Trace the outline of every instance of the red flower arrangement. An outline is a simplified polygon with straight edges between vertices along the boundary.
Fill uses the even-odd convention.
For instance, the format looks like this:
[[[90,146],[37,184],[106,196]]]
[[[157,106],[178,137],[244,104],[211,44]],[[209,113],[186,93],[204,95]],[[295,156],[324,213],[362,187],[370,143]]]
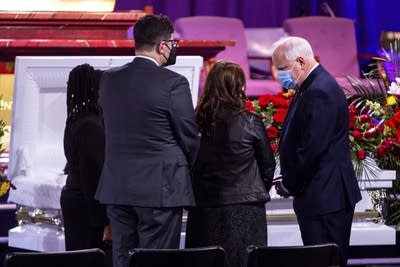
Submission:
[[[363,164],[363,162],[368,157],[375,159],[379,167],[387,169],[399,169],[400,165],[400,114],[399,99],[393,95],[386,96],[380,95],[373,98],[362,96],[356,96],[353,101],[349,104],[349,121],[351,149],[354,164]]]
[[[279,137],[290,102],[295,91],[290,90],[287,94],[282,92],[275,95],[264,95],[255,100],[247,101],[247,107],[249,111],[257,113],[261,116],[265,125],[266,129],[266,133],[269,138],[271,143],[271,147],[274,153],[277,153],[279,146]]]

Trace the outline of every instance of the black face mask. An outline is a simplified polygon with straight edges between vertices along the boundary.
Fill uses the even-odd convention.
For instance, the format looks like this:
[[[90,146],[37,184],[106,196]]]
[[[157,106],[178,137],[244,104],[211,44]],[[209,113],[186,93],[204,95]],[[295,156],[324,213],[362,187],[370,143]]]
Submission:
[[[176,56],[177,51],[177,47],[176,46],[172,46],[172,48],[170,50],[170,54],[165,64],[163,65],[165,66],[174,65],[176,63],[176,59],[177,55]]]

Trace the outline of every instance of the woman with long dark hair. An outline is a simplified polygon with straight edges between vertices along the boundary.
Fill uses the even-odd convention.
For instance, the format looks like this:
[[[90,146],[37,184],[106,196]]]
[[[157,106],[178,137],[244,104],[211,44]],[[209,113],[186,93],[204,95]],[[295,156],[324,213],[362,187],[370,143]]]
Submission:
[[[196,119],[202,135],[200,148],[196,162],[193,169],[193,184],[197,207],[189,209],[186,236],[186,247],[194,247],[214,245],[219,245],[223,247],[227,255],[229,267],[245,266],[246,247],[250,245],[265,245],[267,236],[266,227],[266,214],[265,203],[270,200],[269,191],[272,184],[275,162],[262,119],[256,114],[246,111],[245,78],[243,71],[240,66],[234,63],[220,61],[213,66],[207,77],[204,92],[196,109]]]
[[[67,89],[67,116],[64,134],[64,151],[67,161],[66,171],[67,177],[66,183],[62,191],[60,200],[64,223],[66,250],[73,250],[93,248],[104,248],[104,241],[109,242],[111,238],[111,234],[104,206],[97,202],[94,197],[104,160],[105,137],[100,108],[97,101],[98,97],[99,82],[102,72],[87,64],[83,64],[74,68],[69,74]]]

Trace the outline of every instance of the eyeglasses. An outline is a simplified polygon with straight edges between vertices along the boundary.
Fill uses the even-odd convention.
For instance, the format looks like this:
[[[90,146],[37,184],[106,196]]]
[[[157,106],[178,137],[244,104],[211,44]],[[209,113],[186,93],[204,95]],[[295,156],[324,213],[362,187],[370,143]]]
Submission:
[[[171,42],[172,47],[178,47],[179,40],[175,39],[171,39],[173,40],[163,40],[163,42]]]

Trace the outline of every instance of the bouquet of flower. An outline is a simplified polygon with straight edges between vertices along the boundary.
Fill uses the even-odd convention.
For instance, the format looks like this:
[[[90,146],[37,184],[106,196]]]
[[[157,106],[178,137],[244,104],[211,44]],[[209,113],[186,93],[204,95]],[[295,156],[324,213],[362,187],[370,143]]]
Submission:
[[[282,92],[275,95],[264,95],[255,100],[250,101],[250,99],[247,103],[247,107],[249,111],[257,113],[262,117],[264,124],[266,128],[266,133],[270,140],[272,150],[276,154],[278,150],[279,146],[279,140],[280,134],[287,111],[294,92],[295,91],[291,90],[287,93]]]
[[[369,159],[374,159],[380,168],[396,170],[400,168],[400,96],[400,78],[398,83],[394,82],[388,86],[383,86],[378,80],[367,88],[362,83],[354,82],[354,79],[348,79],[357,93],[349,97],[349,125],[350,133],[349,133],[353,163],[354,163],[357,175],[360,176],[362,171],[371,167]],[[382,84],[387,84],[384,80]]]
[[[378,52],[381,57],[376,69],[379,78],[385,81],[388,96],[386,103],[388,107],[386,114],[385,131],[388,135],[377,149],[378,149],[378,159],[384,167],[397,170],[396,179],[392,188],[388,190],[386,199],[388,200],[389,206],[387,222],[393,224],[400,228],[400,154],[399,152],[400,142],[399,138],[400,134],[400,63],[400,39],[396,38],[391,40]]]
[[[381,198],[390,199],[388,216],[386,222],[400,226],[400,200],[399,196],[400,188],[400,87],[400,80],[397,76],[389,79],[390,73],[386,72],[384,68],[378,67],[365,75],[366,78],[373,77],[375,81],[369,80],[368,86],[348,76],[348,79],[356,94],[351,96],[349,101],[350,127],[350,137],[352,157],[357,176],[361,177],[361,173],[375,175],[375,170],[386,169],[397,170],[396,179],[393,184],[392,188],[387,190],[383,195],[379,194]],[[390,54],[398,57],[397,53]],[[382,199],[378,199],[381,203]]]

